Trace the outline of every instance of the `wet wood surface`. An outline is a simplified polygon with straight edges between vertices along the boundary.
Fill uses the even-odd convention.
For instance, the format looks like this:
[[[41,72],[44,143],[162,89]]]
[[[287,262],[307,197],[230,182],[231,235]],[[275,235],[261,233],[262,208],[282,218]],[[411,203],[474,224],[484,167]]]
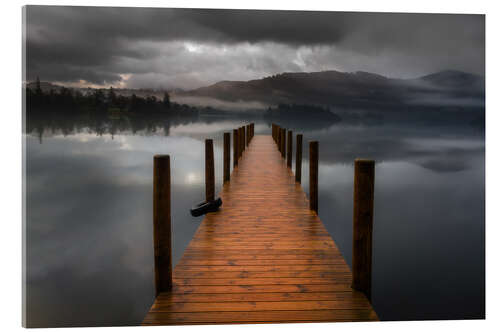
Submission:
[[[271,136],[256,135],[251,141],[232,173],[230,182],[225,183],[220,195],[224,203],[218,212],[207,214],[174,270],[172,291],[160,293],[143,321],[144,325],[214,324],[355,321],[368,321],[379,320],[365,295],[351,288],[352,274],[338,249],[315,212],[310,209],[307,197],[292,172],[287,166]]]

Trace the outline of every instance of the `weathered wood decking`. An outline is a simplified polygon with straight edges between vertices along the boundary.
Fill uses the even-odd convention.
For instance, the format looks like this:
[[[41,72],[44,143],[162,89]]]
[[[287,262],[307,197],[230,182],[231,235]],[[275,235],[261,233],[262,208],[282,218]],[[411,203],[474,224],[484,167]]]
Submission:
[[[223,205],[218,212],[207,214],[173,273],[173,291],[159,294],[143,322],[144,325],[167,325],[190,324],[351,321],[364,321],[379,320],[367,299],[362,293],[351,289],[351,271],[318,217],[310,208],[306,195],[281,156],[271,136],[255,136],[231,176],[231,180],[224,185],[221,194]]]

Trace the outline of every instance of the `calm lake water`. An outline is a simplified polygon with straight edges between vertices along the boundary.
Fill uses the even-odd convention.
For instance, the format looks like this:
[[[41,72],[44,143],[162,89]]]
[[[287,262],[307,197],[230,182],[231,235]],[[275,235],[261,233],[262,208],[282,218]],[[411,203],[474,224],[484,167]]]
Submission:
[[[204,138],[214,138],[217,193],[222,183],[222,134],[247,123],[239,119],[226,118],[205,120],[201,118],[189,124],[170,126],[167,131],[133,133],[125,130],[114,134],[97,135],[92,131],[83,129],[66,134],[46,130],[41,138],[34,134],[25,134],[26,164],[27,326],[88,326],[140,324],[154,299],[152,229],[152,167],[154,154],[171,154],[172,182],[173,257],[176,264],[203,218],[190,217],[189,207],[204,199]],[[357,156],[376,159],[375,206],[373,245],[373,305],[382,320],[483,318],[485,291],[485,211],[485,155],[484,130],[467,124],[443,126],[421,123],[376,121],[369,124],[351,121],[324,126],[308,126],[306,120],[298,127],[304,136],[303,186],[308,193],[308,140],[320,141],[319,192],[319,215],[349,264],[351,263],[352,227],[353,161]],[[270,123],[254,120],[256,134],[271,134]]]

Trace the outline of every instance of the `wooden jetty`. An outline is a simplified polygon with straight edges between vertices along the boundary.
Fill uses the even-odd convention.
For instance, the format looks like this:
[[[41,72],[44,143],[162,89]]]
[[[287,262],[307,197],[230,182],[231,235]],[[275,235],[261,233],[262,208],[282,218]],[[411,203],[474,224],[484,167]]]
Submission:
[[[230,177],[226,174],[221,196],[223,204],[219,211],[206,215],[175,269],[164,267],[171,258],[169,251],[170,238],[165,246],[159,243],[170,230],[156,231],[161,236],[155,236],[156,274],[157,297],[143,321],[143,325],[319,322],[356,321],[374,321],[378,318],[370,303],[370,283],[367,278],[371,279],[371,228],[362,228],[364,214],[359,215],[357,222],[362,232],[355,232],[353,249],[357,258],[357,280],[352,274],[342,255],[317,215],[317,179],[315,201],[312,206],[301,186],[300,179],[291,170],[291,142],[285,151],[285,131],[273,126],[273,136],[259,135],[253,136],[253,123],[245,135],[245,127],[235,130],[234,146],[245,152],[234,152],[234,156],[240,156]],[[299,135],[297,157],[302,156],[302,135]],[[317,142],[311,144],[312,154],[317,154]],[[355,182],[360,194],[364,182]],[[225,136],[224,147],[228,147],[231,138]],[[357,205],[363,209],[371,209],[370,204]],[[312,176],[317,178],[317,164],[311,163],[316,169]],[[369,244],[358,235],[369,237]],[[296,169],[301,170],[300,159]],[[227,150],[224,159],[231,155]],[[224,168],[227,174],[228,161]],[[289,131],[288,140],[293,137]]]

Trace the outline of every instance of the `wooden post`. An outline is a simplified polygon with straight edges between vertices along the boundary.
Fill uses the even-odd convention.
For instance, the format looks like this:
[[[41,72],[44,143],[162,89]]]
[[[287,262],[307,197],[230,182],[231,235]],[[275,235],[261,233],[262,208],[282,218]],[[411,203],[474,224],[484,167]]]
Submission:
[[[242,152],[241,144],[242,138],[242,131],[240,126],[238,130],[239,132],[238,136],[239,142],[239,155],[241,158]]]
[[[310,209],[318,213],[318,155],[318,141],[313,141],[309,143],[309,161],[310,169],[309,173],[310,201]]]
[[[239,127],[238,130],[238,158],[240,158],[242,154],[241,145],[241,127]]]
[[[154,155],[153,186],[153,231],[154,253],[155,289],[156,297],[162,292],[170,291],[172,287],[172,280],[171,227],[171,190],[170,167],[170,155]]]
[[[246,139],[246,146],[248,146],[250,141],[250,124],[249,124],[247,125],[246,126],[246,130],[247,134]]]
[[[281,129],[280,132],[280,151],[283,158],[284,154],[283,146],[286,140],[286,138],[283,134],[284,129]]]
[[[359,159],[355,159],[354,182],[354,195],[353,218],[353,242],[352,265],[352,287],[364,293],[371,302],[371,284],[372,262],[372,241],[373,219],[374,191],[374,175],[375,163],[373,160]]]
[[[296,142],[296,169],[295,176],[296,182],[301,183],[301,176],[302,156],[302,134],[297,134]]]
[[[242,155],[242,151],[243,153],[241,144],[242,142],[242,130],[240,126],[238,129],[238,157],[239,159]]]
[[[281,153],[283,158],[287,157],[286,156],[286,130],[284,127],[281,131]]]
[[[206,194],[206,201],[210,201],[215,199],[215,184],[214,165],[214,161],[213,140],[211,139],[205,139],[205,172]]]
[[[240,155],[242,156],[243,153],[245,149],[244,150],[245,144],[245,134],[244,129],[245,128],[241,127],[241,133],[239,139],[240,137]]]
[[[247,134],[246,132],[246,128],[244,125],[242,128],[242,146],[243,152],[246,148],[246,138]]]
[[[281,154],[281,146],[282,138],[281,133],[282,135],[282,130],[280,126],[278,129],[277,137],[278,135],[278,149]]]
[[[281,140],[282,142],[281,133],[282,131],[280,126],[279,125],[277,133],[278,141],[278,148],[281,153]]]
[[[238,131],[237,129],[233,129],[233,168],[237,167],[239,154],[238,151]]]
[[[223,162],[223,182],[226,182],[230,180],[230,133],[228,132],[224,134],[224,141]]]
[[[288,132],[287,145],[287,166],[288,168],[292,168],[292,157],[293,145],[293,141],[292,137],[293,133],[290,129]]]
[[[277,125],[276,132],[276,143],[278,147],[278,149],[281,153],[281,128],[278,126]]]

